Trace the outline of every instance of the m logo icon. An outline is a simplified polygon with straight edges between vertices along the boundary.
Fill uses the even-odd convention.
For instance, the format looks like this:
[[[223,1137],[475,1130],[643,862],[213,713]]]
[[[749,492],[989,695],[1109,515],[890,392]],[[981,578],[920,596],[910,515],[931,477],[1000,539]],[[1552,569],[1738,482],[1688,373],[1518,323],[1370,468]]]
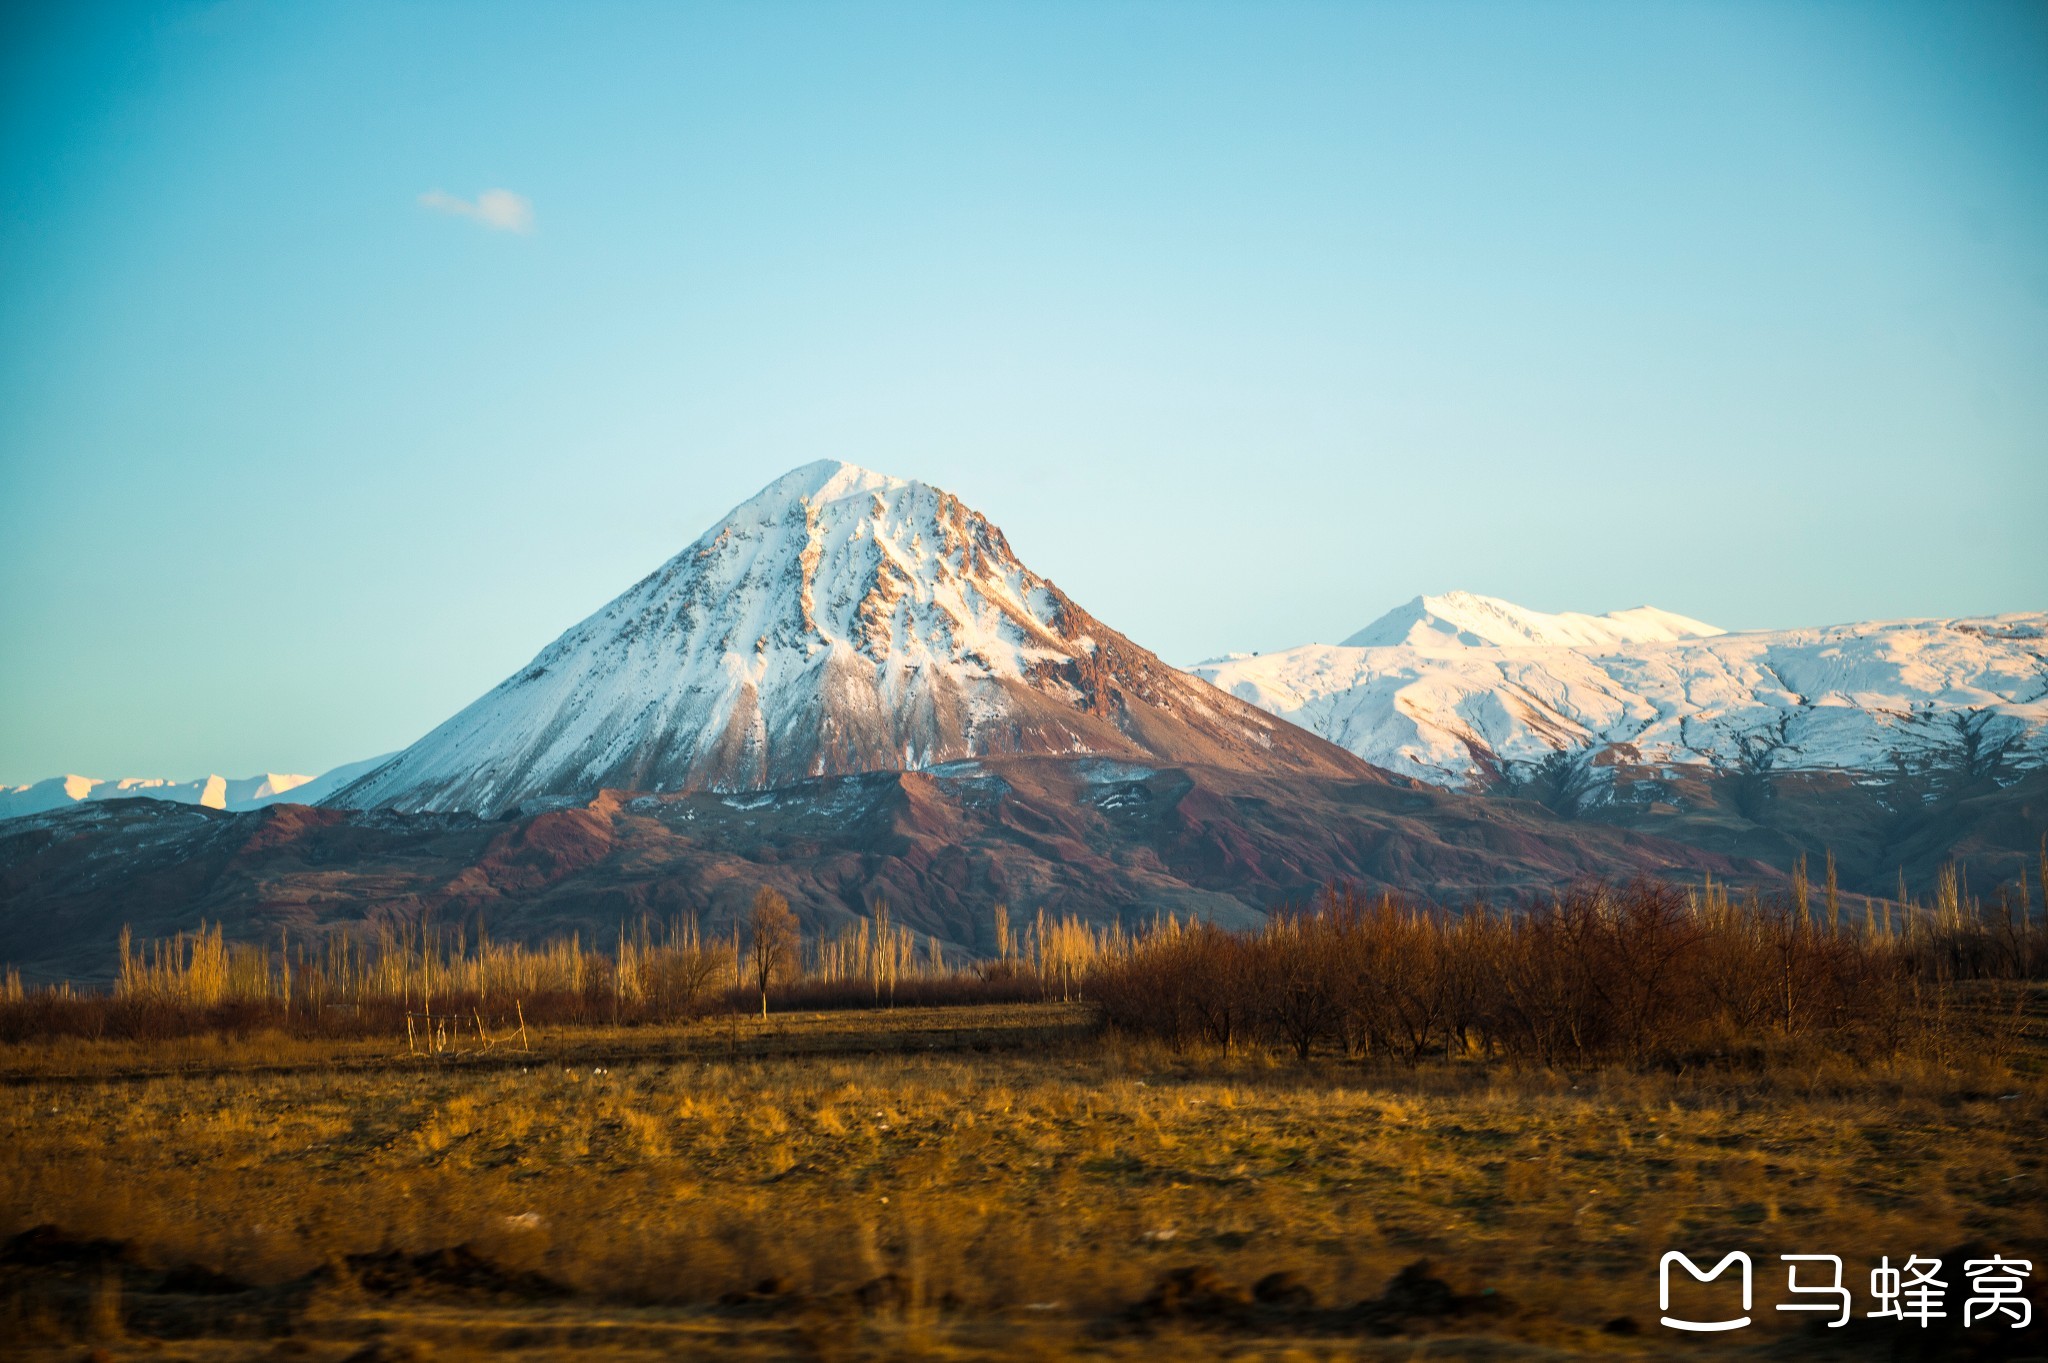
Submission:
[[[1665,1253],[1660,1262],[1659,1276],[1660,1296],[1661,1323],[1669,1328],[1694,1332],[1716,1332],[1745,1327],[1751,1323],[1748,1313],[1752,1302],[1752,1264],[1748,1255],[1740,1251],[1729,1252],[1710,1270],[1704,1272],[1686,1255],[1674,1251]],[[1681,1265],[1694,1280],[1704,1283],[1716,1279],[1732,1264],[1739,1263],[1741,1270],[1741,1306],[1744,1314],[1738,1318],[1706,1322],[1690,1321],[1671,1316],[1671,1269],[1674,1262]]]

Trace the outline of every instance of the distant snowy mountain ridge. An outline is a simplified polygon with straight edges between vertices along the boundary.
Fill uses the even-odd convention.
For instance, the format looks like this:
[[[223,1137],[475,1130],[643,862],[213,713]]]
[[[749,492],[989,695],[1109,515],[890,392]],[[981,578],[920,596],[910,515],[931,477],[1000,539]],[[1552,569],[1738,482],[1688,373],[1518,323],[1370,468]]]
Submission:
[[[385,761],[387,756],[348,764],[316,776],[270,773],[235,780],[213,774],[184,783],[162,778],[99,778],[70,774],[20,786],[0,786],[0,819],[50,811],[89,801],[131,798],[155,799],[238,812],[280,802],[313,804]]]
[[[1436,596],[1421,596],[1389,612],[1342,642],[1346,647],[1541,646],[1610,649],[1630,644],[1671,642],[1682,639],[1715,636],[1726,632],[1708,624],[1647,606],[1598,616],[1575,613],[1545,614],[1494,598],[1458,591]]]
[[[1463,591],[1414,598],[1338,643],[1212,659],[1181,673],[1101,623],[1016,559],[1000,530],[944,490],[824,461],[779,478],[668,562],[409,749],[323,773],[189,781],[63,777],[0,790],[0,820],[98,800],[143,797],[238,811],[281,801],[496,814],[538,801],[588,798],[600,789],[753,791],[862,770],[914,770],[1011,753],[1157,761],[1379,780],[1366,764],[1456,790],[1509,787],[1566,763],[1597,797],[1608,775],[1661,768],[1733,773],[1831,771],[1885,776],[1956,770],[2004,784],[2023,770],[2048,766],[2048,612],[1733,633],[1648,606],[1601,615],[1541,612]]]
[[[1816,628],[1735,633],[1647,607],[1600,616],[1537,613],[1497,599],[1459,592],[1416,598],[1336,645],[1307,645],[1262,655],[1232,655],[1191,669],[1219,688],[1314,731],[1379,766],[1453,788],[1485,788],[1558,760],[1582,761],[1594,774],[1620,767],[1701,766],[1728,771],[1828,769],[1881,773],[1960,765],[1983,771],[2048,765],[2048,613],[1864,623]]]

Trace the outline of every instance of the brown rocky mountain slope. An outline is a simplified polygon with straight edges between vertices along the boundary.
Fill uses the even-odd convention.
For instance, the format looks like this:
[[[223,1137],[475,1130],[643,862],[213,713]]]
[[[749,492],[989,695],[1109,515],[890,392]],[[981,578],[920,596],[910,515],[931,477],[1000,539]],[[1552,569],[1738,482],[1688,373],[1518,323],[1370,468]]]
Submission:
[[[576,931],[600,941],[642,918],[694,915],[707,931],[722,928],[763,884],[786,892],[810,928],[830,930],[886,899],[896,920],[962,954],[989,952],[993,906],[1006,903],[1016,922],[1042,911],[1137,923],[1166,912],[1243,923],[1336,879],[1461,902],[1478,893],[1507,898],[1590,877],[1770,878],[1759,865],[1602,825],[1565,823],[1532,802],[1485,799],[1374,779],[1331,780],[1193,765],[1137,764],[1101,759],[1003,758],[933,768],[822,778],[772,792],[631,797],[608,791],[588,802],[490,822],[473,816],[279,806],[238,814],[146,801],[115,801],[0,823],[0,956],[39,977],[104,978],[124,923],[145,939],[219,920],[244,940],[309,939],[342,926],[387,920],[487,927],[497,938],[530,940]]]

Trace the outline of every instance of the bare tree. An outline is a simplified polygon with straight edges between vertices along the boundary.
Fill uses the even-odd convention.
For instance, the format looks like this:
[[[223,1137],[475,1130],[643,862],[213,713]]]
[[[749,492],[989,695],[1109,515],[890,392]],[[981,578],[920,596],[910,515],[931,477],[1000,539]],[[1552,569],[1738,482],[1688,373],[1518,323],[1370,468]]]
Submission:
[[[1343,1017],[1342,943],[1341,928],[1328,911],[1275,915],[1254,943],[1255,972],[1266,1020],[1305,1064],[1318,1041],[1339,1032]]]
[[[768,1016],[768,990],[774,979],[788,973],[795,960],[799,943],[798,924],[786,898],[776,890],[765,886],[756,891],[748,923],[751,936],[747,957],[750,973],[760,993],[763,1019]]]

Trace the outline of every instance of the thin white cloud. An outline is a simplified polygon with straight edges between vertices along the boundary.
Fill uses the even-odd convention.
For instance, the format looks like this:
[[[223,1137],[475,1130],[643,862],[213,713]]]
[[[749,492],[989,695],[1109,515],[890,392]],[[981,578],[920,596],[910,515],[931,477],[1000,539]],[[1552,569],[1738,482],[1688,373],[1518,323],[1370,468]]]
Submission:
[[[470,218],[491,230],[525,234],[533,231],[535,222],[532,202],[527,197],[506,189],[493,188],[482,191],[473,202],[436,188],[421,194],[418,201],[422,206],[439,213]]]

